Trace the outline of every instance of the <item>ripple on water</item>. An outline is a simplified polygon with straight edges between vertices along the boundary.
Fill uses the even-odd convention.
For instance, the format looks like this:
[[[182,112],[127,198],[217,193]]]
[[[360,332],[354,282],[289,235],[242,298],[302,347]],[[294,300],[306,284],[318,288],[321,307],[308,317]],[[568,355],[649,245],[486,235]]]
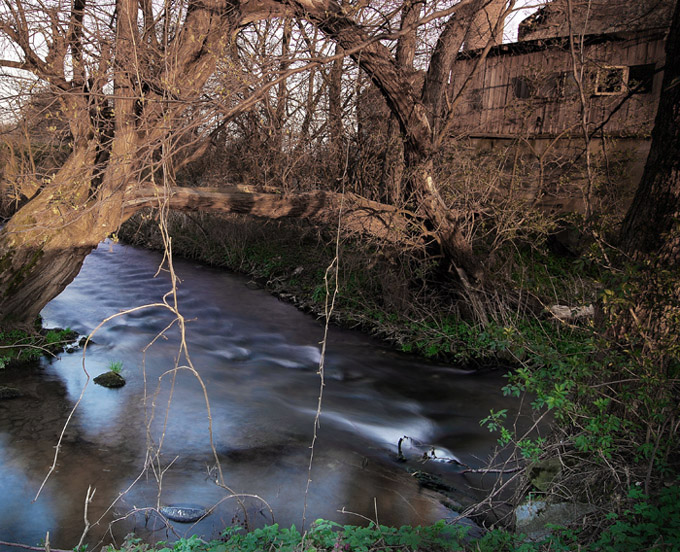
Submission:
[[[243,361],[251,359],[251,351],[243,347],[233,346],[225,349],[215,350],[211,351],[211,355],[217,358],[228,361],[232,362],[237,361]]]
[[[295,345],[283,343],[273,345],[268,347],[269,351],[273,354],[260,357],[259,360],[279,366],[284,368],[300,370],[307,369],[317,369],[320,361],[320,351],[318,347],[313,346]]]

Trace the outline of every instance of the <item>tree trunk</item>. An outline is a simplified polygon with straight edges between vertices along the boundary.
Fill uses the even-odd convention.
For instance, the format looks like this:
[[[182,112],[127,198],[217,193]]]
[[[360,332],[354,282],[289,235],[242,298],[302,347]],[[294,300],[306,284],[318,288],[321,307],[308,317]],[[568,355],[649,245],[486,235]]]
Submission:
[[[643,355],[653,355],[656,370],[662,373],[677,361],[677,341],[680,330],[680,287],[678,283],[678,270],[680,266],[680,155],[680,41],[680,3],[677,2],[666,44],[666,60],[661,94],[649,154],[641,180],[632,204],[623,222],[620,235],[620,244],[634,259],[646,262],[650,265],[639,280],[633,280],[632,285],[637,286],[634,302],[613,317],[611,332],[640,350]]]
[[[345,141],[343,117],[342,82],[344,57],[342,47],[336,43],[334,55],[337,56],[332,65],[328,79],[328,114],[329,136],[330,140],[329,144],[330,162],[332,171],[331,175],[334,180],[340,182],[343,177],[345,166],[344,162],[346,145]]]
[[[337,224],[338,214],[342,214],[342,223],[345,230],[389,241],[397,241],[404,238],[407,223],[397,208],[366,199],[351,193],[344,194],[321,191],[285,194],[253,192],[243,187],[213,188],[190,188],[176,187],[169,190],[158,188],[144,188],[137,190],[136,194],[125,203],[124,214],[125,219],[144,207],[163,205],[171,209],[180,210],[246,214],[258,217],[273,219],[284,218],[300,218],[323,224]]]
[[[381,192],[385,201],[398,205],[404,202],[402,183],[405,171],[404,142],[397,118],[392,112],[388,125],[381,181]],[[399,37],[396,50],[396,61],[397,65],[412,71],[416,50],[416,31],[422,5],[420,1],[407,0],[403,6]]]
[[[676,6],[666,46],[666,60],[660,101],[653,131],[650,151],[641,181],[632,204],[623,223],[620,237],[623,248],[636,258],[650,258],[659,264],[670,268],[680,266],[680,79],[680,1]]]
[[[30,328],[44,305],[63,290],[78,273],[85,257],[97,243],[117,228],[117,223],[108,219],[116,213],[110,209],[101,209],[101,205],[93,204],[86,207],[96,152],[95,144],[91,144],[83,150],[74,152],[62,168],[37,196],[21,208],[0,232],[0,328],[9,326]]]

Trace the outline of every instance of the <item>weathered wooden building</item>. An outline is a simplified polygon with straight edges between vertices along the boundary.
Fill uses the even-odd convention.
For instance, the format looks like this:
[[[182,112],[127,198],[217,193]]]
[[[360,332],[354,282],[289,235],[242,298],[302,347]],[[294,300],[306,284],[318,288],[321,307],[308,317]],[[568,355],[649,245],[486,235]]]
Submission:
[[[524,160],[540,168],[540,191],[529,189],[526,194],[540,196],[539,204],[559,210],[583,210],[584,189],[593,187],[584,183],[584,125],[588,132],[593,162],[614,194],[623,198],[638,184],[647,156],[663,78],[664,48],[675,0],[553,0],[519,24],[518,42],[495,45],[480,64],[481,48],[461,51],[451,74],[450,100],[454,107],[453,136],[469,139],[478,151],[510,146],[523,150]]]
[[[488,159],[503,171],[503,181],[521,189],[524,197],[547,208],[562,211],[582,210],[587,189],[599,188],[601,206],[618,196],[616,209],[626,209],[626,197],[638,184],[647,155],[663,79],[664,49],[675,0],[552,0],[520,23],[517,42],[501,44],[491,33],[493,14],[500,14],[507,0],[491,0],[466,36],[465,45],[452,68],[447,102],[452,110],[451,143],[458,153],[443,153],[440,162],[455,173],[451,158],[468,157],[460,164],[474,167]],[[388,109],[378,91],[370,86],[363,92],[357,111],[361,146],[367,151],[356,156],[360,162],[368,165],[366,182],[371,183],[385,175]],[[584,124],[590,138],[591,165],[598,183],[585,183]],[[497,163],[487,150],[497,150],[504,161]],[[489,42],[495,43],[484,58],[482,53]],[[452,174],[452,182],[467,177]]]
[[[573,2],[571,28],[574,38],[570,40],[565,0],[554,0],[519,25],[519,42],[494,46],[462,93],[456,107],[456,129],[460,134],[482,138],[552,138],[581,132],[582,110],[584,106],[588,128],[611,136],[644,139],[651,131],[661,87],[665,36],[668,29],[673,2],[668,0],[638,0],[634,2],[617,0],[594,0],[586,4]],[[453,99],[459,94],[461,87],[477,62],[482,49],[462,51],[451,75]],[[648,18],[639,14],[646,3]],[[583,98],[580,97],[579,80],[583,88]]]
[[[588,129],[601,131],[611,136],[645,138],[651,131],[660,92],[664,54],[664,33],[631,36],[590,35],[584,38],[582,44],[583,66],[578,62],[575,75],[568,38],[537,39],[495,47],[475,74],[458,102],[455,130],[467,136],[491,138],[545,138],[581,133],[582,106],[585,110]],[[478,52],[463,52],[453,78],[453,97],[457,95],[456,75],[469,75]],[[582,102],[577,79],[581,81],[584,93]]]

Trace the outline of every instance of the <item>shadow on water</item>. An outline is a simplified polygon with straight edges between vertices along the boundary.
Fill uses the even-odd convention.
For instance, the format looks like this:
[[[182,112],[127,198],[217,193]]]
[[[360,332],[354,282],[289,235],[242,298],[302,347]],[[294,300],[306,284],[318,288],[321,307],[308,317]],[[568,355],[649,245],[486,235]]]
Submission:
[[[58,466],[36,503],[31,502],[50,465],[60,431],[87,380],[79,351],[25,370],[0,371],[0,383],[21,388],[25,396],[0,403],[0,540],[37,545],[49,530],[53,547],[73,548],[82,534],[85,496],[89,485],[97,490],[88,512],[90,523],[109,511],[88,535],[87,543],[120,541],[130,530],[151,541],[174,537],[153,512],[126,515],[136,508],[181,504],[212,508],[210,515],[195,525],[172,523],[176,534],[214,537],[229,524],[253,527],[274,521],[286,526],[301,523],[313,424],[319,390],[318,370],[322,324],[262,291],[246,289],[244,278],[178,260],[180,310],[188,320],[187,337],[191,358],[207,388],[212,418],[214,443],[226,485],[235,492],[261,496],[272,509],[251,495],[237,500],[214,482],[219,477],[211,446],[203,387],[187,369],[171,374],[179,348],[179,336],[174,328],[144,353],[144,349],[173,319],[164,308],[144,309],[113,320],[99,331],[87,351],[85,366],[93,377],[104,371],[111,361],[122,361],[127,386],[113,391],[90,383],[62,442]],[[323,408],[308,500],[307,521],[322,517],[345,523],[362,523],[362,516],[388,524],[425,524],[456,515],[441,503],[441,496],[420,486],[397,459],[397,442],[405,435],[437,447],[439,454],[455,456],[471,466],[482,466],[496,439],[478,425],[489,409],[512,408],[511,402],[500,395],[501,375],[477,375],[397,353],[358,333],[332,328],[329,339]],[[155,253],[119,245],[103,244],[87,259],[79,277],[42,311],[46,326],[70,327],[86,335],[105,318],[125,309],[160,300],[170,287],[166,276],[153,277],[161,258]],[[473,496],[455,464],[438,464],[435,472]],[[163,443],[160,461],[142,475],[148,451]],[[426,471],[432,463],[416,464]],[[124,491],[141,475],[131,491]],[[157,475],[165,468],[160,486]]]

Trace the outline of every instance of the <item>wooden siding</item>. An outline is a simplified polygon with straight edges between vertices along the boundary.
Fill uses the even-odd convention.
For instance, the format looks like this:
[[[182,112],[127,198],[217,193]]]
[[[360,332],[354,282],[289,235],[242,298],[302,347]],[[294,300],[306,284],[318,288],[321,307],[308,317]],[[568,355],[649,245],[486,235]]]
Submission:
[[[497,47],[482,65],[462,94],[456,106],[455,125],[453,131],[455,135],[497,137],[547,137],[580,133],[581,107],[575,83],[570,75],[572,71],[571,53],[563,42],[557,41],[552,44],[533,44],[524,54],[519,44]],[[664,37],[639,36],[622,40],[615,39],[594,41],[585,47],[584,83],[590,130],[597,128],[609,117],[602,130],[608,135],[644,137],[651,133],[659,96],[662,76],[661,72],[655,73],[651,91],[634,95],[622,103],[629,90],[625,85],[617,94],[597,95],[596,88],[611,67],[630,67],[654,64],[657,69],[664,63]],[[461,56],[452,75],[451,98],[460,92],[461,83],[470,72],[476,60]],[[522,89],[527,97],[517,97],[516,88]]]

